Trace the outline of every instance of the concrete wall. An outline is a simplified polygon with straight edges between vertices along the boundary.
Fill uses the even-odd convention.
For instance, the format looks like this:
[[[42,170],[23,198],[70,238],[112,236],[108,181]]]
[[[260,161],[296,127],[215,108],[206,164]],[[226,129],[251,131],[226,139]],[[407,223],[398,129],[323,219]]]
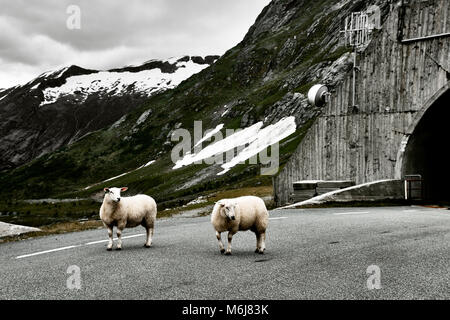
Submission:
[[[333,203],[340,202],[371,201],[394,200],[403,200],[405,195],[404,188],[404,180],[380,180],[382,181],[377,181],[350,187],[328,193],[291,205],[285,208],[298,208],[319,205],[331,202]]]
[[[377,180],[398,178],[397,163],[400,151],[410,128],[417,121],[416,116],[423,113],[426,106],[430,106],[429,100],[445,87],[450,79],[450,36],[426,40],[404,43],[399,40],[450,32],[450,0],[431,0],[429,1],[405,1],[404,6],[394,5],[382,29],[375,34],[372,41],[366,50],[358,56],[358,63],[361,69],[357,76],[356,102],[357,108],[352,108],[352,77],[351,73],[338,87],[332,89],[331,101],[325,106],[322,113],[311,128],[289,161],[274,180],[275,201],[280,205],[289,203],[289,196],[293,191],[292,182],[300,180],[354,180],[358,184]]]

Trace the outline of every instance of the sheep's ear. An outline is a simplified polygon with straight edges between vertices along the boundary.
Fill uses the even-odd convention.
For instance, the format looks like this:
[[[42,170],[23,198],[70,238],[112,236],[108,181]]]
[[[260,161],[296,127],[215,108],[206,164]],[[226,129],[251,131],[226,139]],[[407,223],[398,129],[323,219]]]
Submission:
[[[106,193],[109,192],[109,188],[104,188],[104,192]]]
[[[216,203],[218,204],[222,207],[226,205],[225,204],[222,200],[220,200]]]
[[[128,187],[122,187],[121,190],[123,192],[127,191],[128,189]]]

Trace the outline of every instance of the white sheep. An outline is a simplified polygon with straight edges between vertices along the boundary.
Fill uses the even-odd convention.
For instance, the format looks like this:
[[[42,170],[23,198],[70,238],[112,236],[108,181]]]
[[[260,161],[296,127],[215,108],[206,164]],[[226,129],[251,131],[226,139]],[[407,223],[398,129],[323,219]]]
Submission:
[[[116,231],[118,240],[116,249],[121,251],[122,245],[121,235],[124,228],[132,228],[142,224],[146,229],[147,235],[145,247],[149,248],[152,243],[152,239],[157,211],[157,206],[155,201],[152,197],[145,195],[138,195],[130,197],[121,197],[121,192],[127,191],[127,187],[121,188],[104,188],[105,194],[103,202],[100,211],[100,217],[103,223],[108,230],[109,240],[107,247],[108,251],[112,250],[113,242],[113,226],[117,227]]]
[[[216,236],[219,243],[220,252],[230,256],[231,252],[231,243],[233,235],[239,231],[243,231],[250,230],[256,234],[256,239],[257,241],[255,253],[263,254],[265,249],[265,241],[266,231],[268,224],[269,215],[266,207],[264,201],[260,198],[253,196],[244,196],[239,198],[219,200],[215,205],[211,217],[211,221],[213,226],[216,231]],[[225,253],[224,246],[221,239],[221,233],[227,231],[228,231],[228,245]]]

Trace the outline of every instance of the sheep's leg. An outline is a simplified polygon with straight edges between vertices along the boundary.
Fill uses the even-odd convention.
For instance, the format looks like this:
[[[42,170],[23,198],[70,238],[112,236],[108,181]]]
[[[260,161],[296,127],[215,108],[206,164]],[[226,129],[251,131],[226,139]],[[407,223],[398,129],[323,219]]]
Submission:
[[[262,234],[258,233],[256,233],[256,248],[255,253],[259,253],[260,251],[261,246]]]
[[[264,253],[265,247],[265,242],[266,234],[265,232],[260,234],[260,237],[261,241],[260,239],[259,253],[262,254]]]
[[[118,240],[116,250],[121,250],[122,248],[122,238],[121,240],[122,230],[124,230],[118,227],[117,228],[116,232]]]
[[[108,245],[107,246],[107,250],[110,251],[112,250],[113,242],[113,227],[107,226],[108,233],[109,239]]]
[[[223,245],[221,237],[221,232],[220,234],[217,230],[216,232],[216,237],[218,241],[219,245],[220,252],[223,254],[224,253],[225,253],[224,245]]]
[[[232,238],[234,234],[230,230],[228,233],[228,244],[225,255],[231,255],[231,246]]]
[[[152,243],[152,239],[154,230],[153,227],[147,227],[146,230],[147,235],[147,239],[145,245],[146,248],[150,248]]]

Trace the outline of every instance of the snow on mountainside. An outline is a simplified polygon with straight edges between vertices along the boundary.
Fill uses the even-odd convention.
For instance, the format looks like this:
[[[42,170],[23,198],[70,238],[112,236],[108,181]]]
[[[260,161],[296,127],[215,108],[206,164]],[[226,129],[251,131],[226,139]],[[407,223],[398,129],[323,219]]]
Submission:
[[[47,88],[43,91],[44,99],[40,106],[53,103],[63,96],[74,95],[78,96],[78,103],[83,103],[91,93],[110,94],[114,96],[130,92],[145,94],[149,96],[153,94],[161,92],[165,90],[175,88],[178,84],[209,66],[208,64],[200,64],[196,63],[190,59],[187,61],[180,58],[173,58],[162,62],[176,65],[176,70],[171,73],[162,71],[161,69],[157,68],[135,72],[101,71],[84,75],[80,75],[68,77],[63,85],[59,87],[51,87]],[[65,72],[64,68],[61,73]]]
[[[256,155],[261,151],[291,135],[296,131],[295,117],[291,116],[282,119],[276,123],[267,126],[263,128],[264,123],[261,121],[251,126],[238,131],[233,134],[228,136],[224,139],[209,145],[196,154],[188,154],[176,163],[173,169],[177,169],[191,164],[195,162],[207,159],[221,154],[225,151],[238,149],[237,155],[233,155],[229,161],[221,165],[222,171],[217,174],[222,175],[238,164]],[[220,124],[195,145],[208,140],[224,126]]]
[[[220,56],[186,56],[160,60],[150,60],[140,65],[102,71],[87,69],[72,65],[61,69],[46,72],[24,85],[0,90],[0,165],[0,170],[16,167],[82,138],[90,133],[117,123],[123,116],[143,104],[152,96],[174,88],[193,75],[200,72],[215,62]]]

